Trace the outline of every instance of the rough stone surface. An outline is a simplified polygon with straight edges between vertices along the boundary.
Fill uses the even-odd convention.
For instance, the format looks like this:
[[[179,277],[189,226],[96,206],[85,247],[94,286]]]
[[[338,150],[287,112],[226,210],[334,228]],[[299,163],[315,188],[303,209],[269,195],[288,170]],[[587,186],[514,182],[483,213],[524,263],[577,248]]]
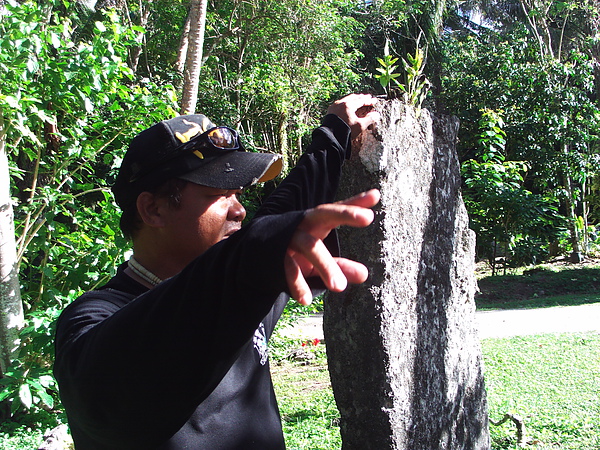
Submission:
[[[73,441],[69,433],[68,426],[65,424],[56,427],[46,433],[43,437],[44,441],[38,448],[37,450],[73,450],[74,446]]]
[[[376,131],[365,135],[346,166],[340,194],[341,198],[375,187],[380,189],[383,198],[376,211],[375,223],[366,229],[340,229],[340,237],[344,256],[361,261],[369,267],[370,277],[366,284],[351,287],[341,294],[330,294],[325,302],[324,329],[333,389],[341,417],[343,450],[394,449],[417,450],[458,449],[489,450],[488,419],[480,349],[475,320],[474,233],[468,229],[468,218],[460,193],[459,167],[455,151],[458,120],[450,117],[434,117],[424,110],[419,114],[396,99],[380,105],[382,119]]]

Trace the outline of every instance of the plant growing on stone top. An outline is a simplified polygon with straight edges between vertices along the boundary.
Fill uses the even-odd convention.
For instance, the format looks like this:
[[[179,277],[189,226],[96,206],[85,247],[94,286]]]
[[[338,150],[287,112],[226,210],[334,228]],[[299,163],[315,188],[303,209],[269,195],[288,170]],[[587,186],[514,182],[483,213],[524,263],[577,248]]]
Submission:
[[[377,60],[381,66],[375,69],[380,73],[375,75],[375,78],[378,79],[385,92],[388,97],[390,96],[390,91],[389,86],[392,81],[398,86],[401,86],[397,79],[401,74],[395,71],[399,67],[396,64],[399,58],[395,58],[389,54],[389,41],[386,41],[384,49],[384,58],[377,58]]]
[[[384,89],[388,98],[393,98],[398,96],[391,94],[395,91],[389,86],[392,82],[396,85],[398,90],[402,93],[402,97],[406,103],[420,109],[424,100],[428,94],[430,83],[424,74],[424,70],[426,59],[425,51],[417,45],[414,56],[407,55],[408,61],[403,58],[401,59],[405,74],[406,82],[404,85],[397,80],[401,73],[395,71],[400,67],[396,64],[399,59],[390,55],[388,41],[384,48],[384,58],[376,58],[381,66],[375,69],[380,73],[375,75]]]
[[[424,70],[426,59],[425,51],[419,47],[417,42],[417,45],[414,56],[407,55],[408,62],[402,58],[403,65],[406,73],[406,85],[399,84],[399,88],[404,92],[404,101],[420,110],[422,104],[428,93],[430,86],[430,82],[424,74]]]

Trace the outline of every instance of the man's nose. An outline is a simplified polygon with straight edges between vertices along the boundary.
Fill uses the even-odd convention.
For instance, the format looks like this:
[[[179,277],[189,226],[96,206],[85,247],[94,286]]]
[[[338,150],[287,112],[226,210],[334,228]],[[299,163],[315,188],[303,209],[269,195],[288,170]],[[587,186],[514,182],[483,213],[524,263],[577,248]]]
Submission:
[[[232,195],[230,198],[229,217],[230,220],[243,221],[246,216],[246,211],[244,207],[241,203],[236,195]]]

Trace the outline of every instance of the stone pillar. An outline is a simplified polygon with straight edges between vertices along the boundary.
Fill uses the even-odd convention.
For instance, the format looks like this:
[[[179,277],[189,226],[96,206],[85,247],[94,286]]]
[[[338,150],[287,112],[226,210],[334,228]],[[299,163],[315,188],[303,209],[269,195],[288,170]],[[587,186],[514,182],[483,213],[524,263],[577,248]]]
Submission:
[[[365,229],[341,228],[340,234],[343,256],[361,261],[369,267],[371,277],[364,285],[352,286],[341,294],[329,294],[325,303],[324,328],[332,386],[341,417],[341,431],[344,450],[436,450],[440,449],[489,450],[488,418],[480,347],[475,321],[474,233],[468,228],[468,218],[460,192],[459,164],[455,152],[455,143],[459,124],[457,118],[432,116],[426,109],[418,114],[397,99],[380,104],[382,119],[376,131],[365,134],[346,167],[340,191],[340,199],[374,187],[380,189],[382,196],[374,224]]]

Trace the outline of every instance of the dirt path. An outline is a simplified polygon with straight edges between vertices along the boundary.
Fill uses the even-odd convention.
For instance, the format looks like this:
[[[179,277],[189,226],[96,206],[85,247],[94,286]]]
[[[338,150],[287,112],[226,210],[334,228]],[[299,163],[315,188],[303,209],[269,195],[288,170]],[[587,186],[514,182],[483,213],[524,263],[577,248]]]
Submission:
[[[600,302],[586,305],[530,309],[487,311],[480,311],[475,314],[478,325],[480,338],[506,337],[537,334],[575,332],[600,332]],[[291,338],[308,339],[319,339],[323,341],[322,314],[315,314],[301,319],[295,327],[284,330],[283,334]]]
[[[532,309],[485,311],[476,312],[479,329],[480,338],[517,336],[524,335],[551,333],[580,332],[586,332],[593,331],[600,332],[600,303],[582,305]]]

